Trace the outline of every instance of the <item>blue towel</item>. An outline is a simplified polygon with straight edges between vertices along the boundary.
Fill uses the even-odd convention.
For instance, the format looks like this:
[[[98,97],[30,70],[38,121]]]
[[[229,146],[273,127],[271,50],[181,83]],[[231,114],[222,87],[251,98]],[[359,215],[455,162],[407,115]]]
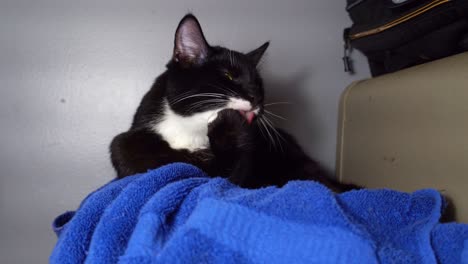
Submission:
[[[176,163],[145,173],[110,182],[87,197],[76,212],[67,212],[54,220],[54,226],[59,238],[50,258],[50,263],[276,263],[468,263],[468,225],[458,224],[440,224],[439,220],[444,201],[436,190],[422,190],[411,194],[388,190],[359,190],[336,195],[319,183],[308,181],[293,181],[281,188],[271,187],[254,190],[241,189],[222,178],[208,178],[202,171],[188,164]]]

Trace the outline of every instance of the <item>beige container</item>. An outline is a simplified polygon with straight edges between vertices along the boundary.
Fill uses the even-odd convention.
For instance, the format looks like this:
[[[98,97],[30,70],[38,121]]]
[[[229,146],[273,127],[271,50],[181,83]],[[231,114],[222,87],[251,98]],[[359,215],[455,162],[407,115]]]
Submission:
[[[340,180],[360,184],[372,188],[392,188],[404,191],[412,191],[423,188],[434,188],[440,190],[452,200],[456,210],[455,214],[458,221],[468,222],[468,53],[459,55],[372,79],[356,82],[347,88],[341,97],[337,153],[337,173]]]

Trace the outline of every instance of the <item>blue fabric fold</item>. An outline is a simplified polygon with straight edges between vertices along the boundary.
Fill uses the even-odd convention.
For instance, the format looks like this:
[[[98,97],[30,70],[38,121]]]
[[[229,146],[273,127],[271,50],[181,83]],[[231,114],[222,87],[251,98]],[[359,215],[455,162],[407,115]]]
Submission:
[[[359,190],[336,195],[319,183],[308,181],[293,181],[281,188],[271,187],[253,190],[242,189],[221,178],[209,178],[196,167],[181,163],[174,163],[146,173],[111,182],[88,196],[75,213],[69,212],[55,219],[54,226],[59,238],[50,258],[50,263],[267,263],[468,263],[468,226],[463,224],[440,224],[439,219],[445,203],[436,190],[421,190],[411,194],[388,190]]]

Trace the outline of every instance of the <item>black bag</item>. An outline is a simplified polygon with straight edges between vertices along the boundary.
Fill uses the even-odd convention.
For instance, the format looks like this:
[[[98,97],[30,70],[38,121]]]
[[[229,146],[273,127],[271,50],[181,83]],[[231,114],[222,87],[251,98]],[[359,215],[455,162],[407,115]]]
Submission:
[[[347,10],[353,23],[351,27],[344,30],[345,50],[344,62],[346,71],[352,72],[351,62],[349,58],[351,47],[360,50],[368,59],[372,75],[377,76],[459,53],[468,50],[468,0],[347,0]]]

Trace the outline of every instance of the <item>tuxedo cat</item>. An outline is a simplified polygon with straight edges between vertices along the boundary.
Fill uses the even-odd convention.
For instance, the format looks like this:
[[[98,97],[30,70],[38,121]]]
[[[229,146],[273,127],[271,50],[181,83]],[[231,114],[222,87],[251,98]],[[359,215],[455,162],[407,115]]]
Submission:
[[[337,183],[327,177],[316,162],[309,158],[290,135],[279,129],[274,128],[270,120],[266,118],[264,106],[264,89],[261,78],[256,67],[269,44],[268,42],[248,53],[242,53],[222,47],[209,45],[205,38],[198,20],[189,13],[181,20],[176,31],[172,58],[167,65],[167,70],[158,77],[150,90],[144,97],[135,115],[130,129],[114,138],[110,147],[112,162],[119,178],[153,169],[172,162],[184,162],[193,164],[202,169],[210,176],[222,176],[243,187],[254,188],[271,185],[282,186],[290,180],[318,180],[335,191],[344,191],[352,186]]]

